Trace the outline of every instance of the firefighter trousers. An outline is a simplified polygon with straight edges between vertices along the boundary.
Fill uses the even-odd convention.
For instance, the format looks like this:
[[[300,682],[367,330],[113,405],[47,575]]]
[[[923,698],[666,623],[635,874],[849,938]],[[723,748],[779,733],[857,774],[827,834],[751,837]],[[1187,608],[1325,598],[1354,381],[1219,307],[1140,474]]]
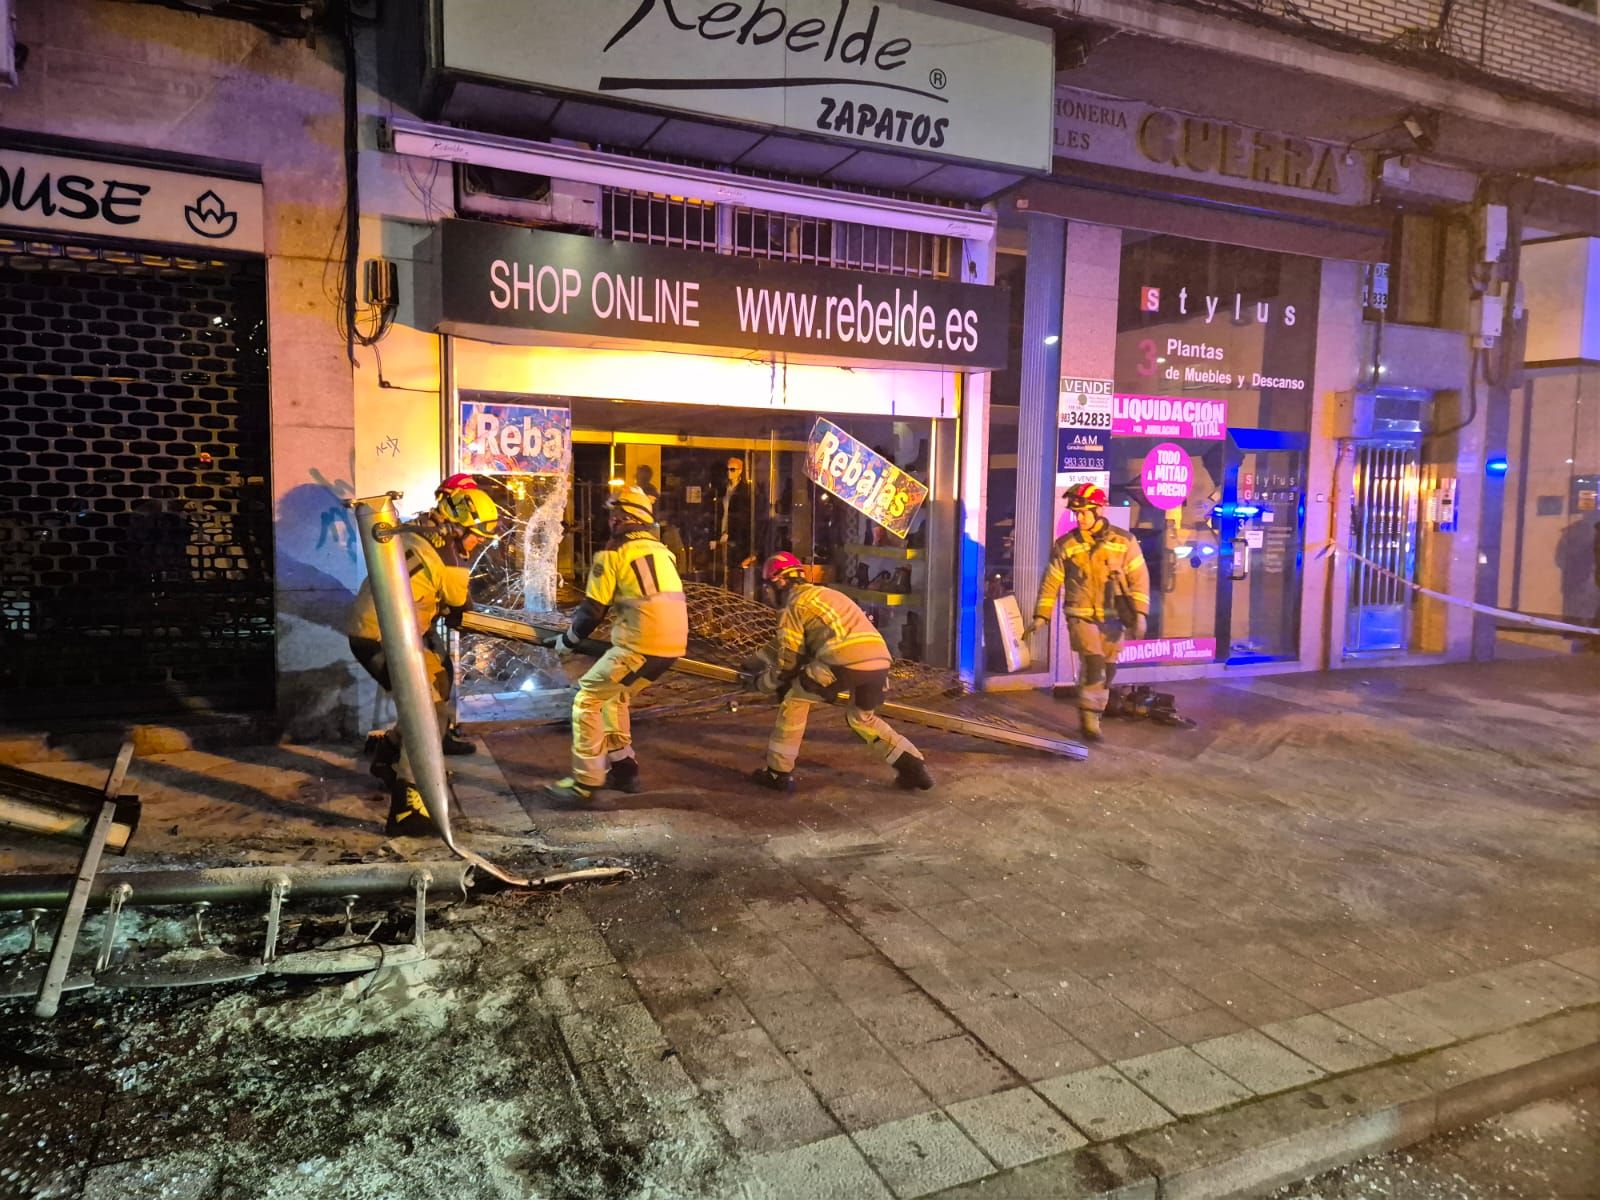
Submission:
[[[589,787],[603,786],[610,764],[635,757],[631,740],[630,700],[672,667],[677,657],[648,656],[613,645],[579,681],[571,712],[572,740],[571,765],[573,779]]]
[[[435,715],[441,734],[447,729],[453,717],[452,692],[452,670],[449,657],[431,629],[422,639],[424,668],[434,703]],[[376,639],[350,637],[349,642],[354,657],[383,690],[392,694],[392,687],[388,664],[381,642]],[[385,736],[398,753],[396,769],[400,778],[410,782],[415,779],[398,724],[387,730]]]
[[[844,699],[846,721],[850,729],[891,766],[905,754],[921,757],[915,746],[880,717],[875,710],[882,701],[888,670],[854,671],[844,668],[828,668],[834,682],[824,688],[803,673],[795,679],[780,702],[779,711],[767,746],[767,766],[775,772],[789,772],[793,770],[805,733],[811,708]]]
[[[1080,670],[1077,687],[1078,706],[1081,711],[1103,713],[1106,708],[1124,633],[1123,622],[1113,617],[1099,623],[1091,619],[1067,617],[1067,627],[1071,649],[1080,657]]]

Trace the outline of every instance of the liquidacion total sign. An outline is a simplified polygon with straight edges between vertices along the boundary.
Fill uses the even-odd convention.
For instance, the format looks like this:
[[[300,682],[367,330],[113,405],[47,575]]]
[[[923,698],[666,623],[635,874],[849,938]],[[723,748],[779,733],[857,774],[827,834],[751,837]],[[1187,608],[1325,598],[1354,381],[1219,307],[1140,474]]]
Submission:
[[[1164,511],[1180,507],[1187,499],[1191,488],[1193,472],[1189,456],[1182,448],[1172,443],[1163,442],[1151,449],[1145,457],[1141,473],[1141,486],[1146,499],[1156,508]]]

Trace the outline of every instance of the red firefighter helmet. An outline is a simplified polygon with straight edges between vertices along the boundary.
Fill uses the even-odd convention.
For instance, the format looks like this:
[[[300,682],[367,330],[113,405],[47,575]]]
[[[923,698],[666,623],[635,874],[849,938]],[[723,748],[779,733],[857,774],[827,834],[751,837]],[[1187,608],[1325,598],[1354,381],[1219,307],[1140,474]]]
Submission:
[[[477,489],[478,485],[474,477],[467,473],[456,473],[441,481],[435,491],[435,497],[441,499],[449,492],[467,489]]]
[[[1105,492],[1096,485],[1086,482],[1072,485],[1063,492],[1062,498],[1067,501],[1067,507],[1071,510],[1106,507],[1108,503],[1108,498]]]
[[[763,568],[763,579],[768,583],[772,583],[782,578],[790,577],[801,578],[805,577],[805,568],[798,558],[790,552],[779,552],[768,559]]]

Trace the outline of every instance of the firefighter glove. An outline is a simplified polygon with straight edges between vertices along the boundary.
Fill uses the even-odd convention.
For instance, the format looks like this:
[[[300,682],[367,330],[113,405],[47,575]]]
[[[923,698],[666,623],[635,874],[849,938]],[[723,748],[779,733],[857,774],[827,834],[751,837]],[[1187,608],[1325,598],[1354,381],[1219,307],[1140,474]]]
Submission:
[[[1039,616],[1035,616],[1030,625],[1028,631],[1030,634],[1046,628],[1049,623],[1047,619]]]
[[[779,694],[781,685],[780,678],[776,670],[770,667],[763,670],[757,678],[756,685],[761,692],[773,695]]]
[[[569,631],[543,638],[540,643],[543,647],[554,650],[558,657],[563,660],[571,656],[576,650],[576,644],[569,640]]]

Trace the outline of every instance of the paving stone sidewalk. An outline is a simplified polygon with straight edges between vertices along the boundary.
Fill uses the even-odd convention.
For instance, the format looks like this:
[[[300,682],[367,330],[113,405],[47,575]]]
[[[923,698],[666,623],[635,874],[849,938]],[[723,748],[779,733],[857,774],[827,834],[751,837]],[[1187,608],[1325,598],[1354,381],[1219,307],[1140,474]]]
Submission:
[[[1009,1171],[1339,1076],[1373,1069],[1573,1010],[1591,1027],[1600,990],[1597,899],[1600,681],[1589,660],[1575,658],[1188,685],[1173,689],[1202,726],[1187,733],[1139,723],[1110,723],[1108,745],[1081,765],[911,729],[940,779],[934,792],[905,794],[830,713],[813,718],[795,797],[758,793],[739,778],[760,756],[766,710],[639,729],[648,792],[605,796],[584,812],[549,808],[536,788],[565,769],[560,737],[500,732],[489,743],[544,837],[577,850],[631,856],[645,867],[630,885],[581,895],[594,957],[552,977],[550,987],[594,998],[576,1006],[568,1040],[577,1055],[617,1051],[680,1063],[745,1163],[747,1195],[923,1196],[989,1178],[1003,1196]],[[1034,715],[1066,723],[1070,710],[1033,696]]]

